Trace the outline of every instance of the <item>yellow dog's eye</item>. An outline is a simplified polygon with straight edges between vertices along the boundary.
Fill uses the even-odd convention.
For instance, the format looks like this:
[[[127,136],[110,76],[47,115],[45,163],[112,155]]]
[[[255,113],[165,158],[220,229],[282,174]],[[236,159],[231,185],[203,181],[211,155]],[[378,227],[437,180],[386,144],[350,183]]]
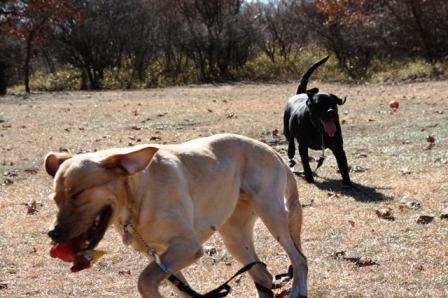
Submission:
[[[71,200],[73,200],[73,201],[78,199],[80,195],[82,192],[83,191],[80,191],[71,195]]]
[[[78,199],[79,195],[83,192],[84,189],[76,188],[77,189],[73,188],[68,188],[64,190],[67,192],[69,192],[71,200],[75,200]]]

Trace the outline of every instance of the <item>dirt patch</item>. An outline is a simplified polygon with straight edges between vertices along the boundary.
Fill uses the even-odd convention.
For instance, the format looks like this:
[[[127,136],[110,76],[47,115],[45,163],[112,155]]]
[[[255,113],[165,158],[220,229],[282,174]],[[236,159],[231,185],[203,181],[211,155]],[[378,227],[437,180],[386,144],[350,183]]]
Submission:
[[[352,169],[351,177],[358,190],[344,190],[330,150],[313,186],[297,177],[302,203],[305,207],[303,246],[309,261],[309,297],[445,297],[448,280],[448,172],[448,82],[430,82],[394,85],[371,85],[353,86],[312,82],[308,84],[348,99],[340,109],[346,154]],[[110,230],[98,248],[109,252],[93,268],[76,274],[70,273],[68,265],[50,258],[49,253],[50,246],[46,231],[56,212],[55,204],[48,198],[53,183],[42,167],[44,156],[50,151],[65,151],[79,153],[115,147],[124,147],[141,143],[179,143],[193,138],[224,132],[237,133],[267,142],[286,157],[286,145],[282,132],[282,116],[284,105],[296,88],[294,84],[243,84],[212,86],[194,86],[137,91],[109,92],[67,92],[24,95],[10,95],[0,98],[0,214],[2,220],[2,236],[0,240],[0,297],[139,297],[136,287],[137,276],[147,263],[146,259],[123,245],[116,232]],[[241,267],[226,251],[217,235],[206,244],[215,248],[216,254],[205,256],[185,271],[194,289],[203,293],[219,285]],[[260,257],[274,274],[285,272],[288,266],[287,256],[259,222],[255,236]],[[254,297],[255,289],[249,277],[245,276],[233,284],[233,297]],[[162,289],[164,297],[173,297],[172,290],[164,282]],[[399,108],[394,112],[388,105],[391,100],[399,101]],[[421,216],[434,217],[428,222],[418,221]],[[435,143],[427,143],[427,136],[434,137]],[[320,152],[311,152],[317,161]],[[380,216],[384,210],[389,211],[388,216]]]

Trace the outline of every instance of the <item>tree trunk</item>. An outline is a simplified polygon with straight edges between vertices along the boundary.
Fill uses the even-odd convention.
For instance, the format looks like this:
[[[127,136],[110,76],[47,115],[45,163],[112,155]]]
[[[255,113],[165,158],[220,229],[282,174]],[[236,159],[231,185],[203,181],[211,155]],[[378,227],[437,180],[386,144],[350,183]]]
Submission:
[[[0,58],[0,96],[2,96],[6,95],[7,89],[6,67],[6,63],[5,62],[1,60],[1,56]]]

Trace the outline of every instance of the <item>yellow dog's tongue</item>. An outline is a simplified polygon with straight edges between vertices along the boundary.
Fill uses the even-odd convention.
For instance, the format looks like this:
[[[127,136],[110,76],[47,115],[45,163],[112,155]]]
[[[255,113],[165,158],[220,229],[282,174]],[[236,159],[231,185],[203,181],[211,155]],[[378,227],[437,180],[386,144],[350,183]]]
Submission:
[[[328,120],[326,121],[321,121],[324,127],[325,132],[331,137],[336,133],[336,127],[333,121],[332,120]]]

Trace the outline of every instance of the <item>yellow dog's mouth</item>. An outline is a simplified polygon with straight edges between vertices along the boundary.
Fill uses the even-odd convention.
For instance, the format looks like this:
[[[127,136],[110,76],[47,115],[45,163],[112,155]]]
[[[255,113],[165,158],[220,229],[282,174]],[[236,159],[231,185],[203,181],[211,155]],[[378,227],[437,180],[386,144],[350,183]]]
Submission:
[[[79,236],[84,244],[84,249],[94,249],[102,239],[108,227],[109,220],[113,213],[112,207],[106,205],[102,210],[96,217],[94,221],[91,225],[83,234]]]
[[[81,251],[94,249],[102,239],[107,229],[109,221],[112,215],[113,211],[112,207],[106,205],[102,210],[96,217],[90,227],[82,234],[77,236],[72,239],[65,242],[57,243],[53,241],[51,243],[52,247],[50,251],[50,255],[54,258],[58,258],[66,262],[74,262],[76,257]]]

